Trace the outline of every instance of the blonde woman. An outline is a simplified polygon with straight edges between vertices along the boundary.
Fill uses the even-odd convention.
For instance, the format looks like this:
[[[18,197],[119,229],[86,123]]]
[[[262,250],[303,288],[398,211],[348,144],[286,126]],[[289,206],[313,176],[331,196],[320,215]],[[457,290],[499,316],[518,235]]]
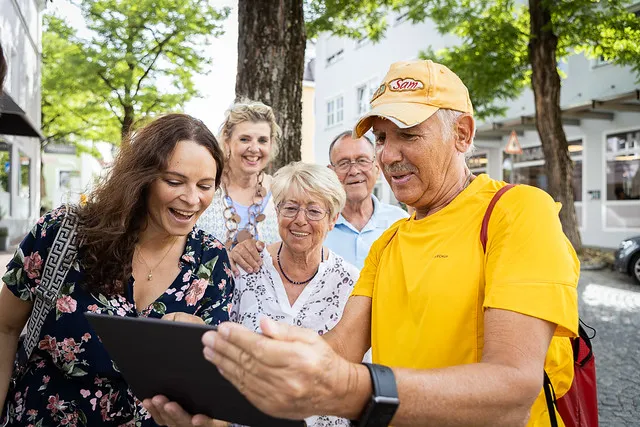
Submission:
[[[265,169],[277,153],[281,130],[276,122],[273,110],[262,102],[246,101],[234,104],[227,112],[225,120],[220,129],[220,138],[225,158],[225,165],[221,186],[216,192],[212,203],[199,220],[198,227],[215,236],[229,250],[239,242],[251,237],[269,244],[279,239],[275,207],[271,191],[272,177],[265,173]]]

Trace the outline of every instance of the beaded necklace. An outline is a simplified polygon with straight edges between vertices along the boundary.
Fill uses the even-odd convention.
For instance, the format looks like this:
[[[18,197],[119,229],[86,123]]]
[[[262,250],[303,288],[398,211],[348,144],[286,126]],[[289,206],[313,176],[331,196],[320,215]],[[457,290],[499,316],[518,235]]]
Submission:
[[[264,198],[267,194],[266,188],[263,186],[264,172],[260,172],[258,176],[252,205],[248,209],[248,223],[244,228],[239,229],[241,218],[236,210],[232,199],[229,195],[224,179],[222,184],[223,194],[223,204],[224,208],[223,215],[225,222],[225,228],[227,229],[225,245],[226,249],[230,250],[238,243],[257,236],[257,224],[265,220],[266,216],[262,212],[262,205]],[[229,181],[228,173],[225,173],[225,178]]]
[[[317,274],[319,270],[319,265],[314,274],[308,279],[304,281],[294,281],[289,278],[284,271],[280,261],[280,255],[283,245],[281,241],[279,249],[277,253],[277,263],[280,270],[285,279],[290,283],[296,285],[301,285],[306,284],[313,280]],[[324,259],[324,249],[322,246],[321,253],[321,263]]]

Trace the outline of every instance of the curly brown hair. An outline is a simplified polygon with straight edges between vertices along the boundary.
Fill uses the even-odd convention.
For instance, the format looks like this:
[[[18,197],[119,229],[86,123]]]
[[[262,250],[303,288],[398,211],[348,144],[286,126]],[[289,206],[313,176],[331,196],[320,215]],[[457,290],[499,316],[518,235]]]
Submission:
[[[219,187],[224,165],[224,156],[215,137],[201,121],[185,114],[167,114],[130,133],[122,142],[120,150],[109,173],[89,196],[86,204],[79,209],[80,259],[85,270],[85,286],[88,291],[111,295],[122,293],[132,273],[132,261],[136,244],[147,215],[147,195],[149,187],[167,168],[169,159],[178,142],[188,140],[208,148],[216,162],[215,187]]]

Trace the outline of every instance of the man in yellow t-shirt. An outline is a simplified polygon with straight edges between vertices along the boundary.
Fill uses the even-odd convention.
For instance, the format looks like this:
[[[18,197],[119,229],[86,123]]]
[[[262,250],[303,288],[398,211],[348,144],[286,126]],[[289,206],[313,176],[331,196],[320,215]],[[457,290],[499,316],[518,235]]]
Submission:
[[[315,332],[262,320],[262,336],[228,323],[204,335],[205,355],[255,405],[271,415],[295,419],[323,413],[358,420],[359,426],[403,425],[468,426],[550,426],[543,390],[543,371],[547,371],[558,397],[569,389],[573,376],[573,360],[569,337],[578,336],[577,290],[579,264],[574,251],[562,231],[556,203],[545,192],[525,185],[513,187],[498,200],[489,221],[486,252],[480,241],[481,223],[491,199],[504,184],[483,175],[474,177],[466,167],[465,156],[472,148],[475,124],[467,88],[452,71],[431,61],[395,62],[371,100],[372,109],[355,125],[354,136],[359,137],[371,128],[376,138],[376,157],[397,199],[416,209],[411,218],[399,220],[374,243],[340,323],[321,340]],[[166,416],[167,408],[175,412],[173,422],[189,422],[188,416],[161,398],[146,403],[154,415]],[[359,363],[370,345],[373,352],[373,366]]]

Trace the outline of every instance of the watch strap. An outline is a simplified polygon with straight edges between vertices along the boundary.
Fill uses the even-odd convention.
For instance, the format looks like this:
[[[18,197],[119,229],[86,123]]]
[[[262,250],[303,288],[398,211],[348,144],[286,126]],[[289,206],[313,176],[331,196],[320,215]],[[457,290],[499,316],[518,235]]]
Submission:
[[[397,387],[394,374],[391,368],[383,365],[363,363],[369,370],[371,376],[373,391],[373,396],[378,397],[398,398]]]

